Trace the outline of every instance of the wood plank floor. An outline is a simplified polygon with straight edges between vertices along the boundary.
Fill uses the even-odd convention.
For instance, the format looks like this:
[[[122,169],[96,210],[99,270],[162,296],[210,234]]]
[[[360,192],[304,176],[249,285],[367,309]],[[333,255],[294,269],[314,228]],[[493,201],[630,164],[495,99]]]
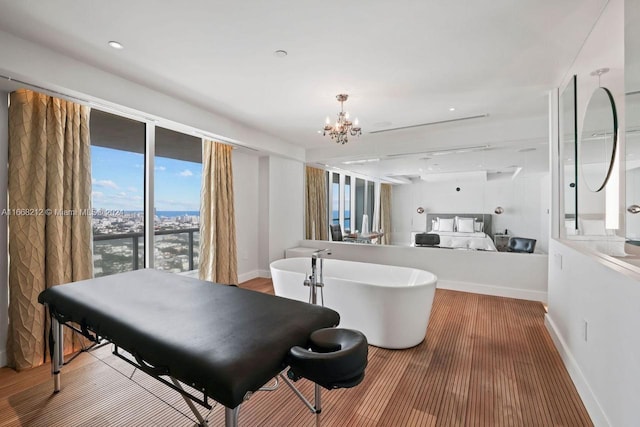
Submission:
[[[323,391],[322,426],[588,426],[593,425],[543,324],[544,310],[540,303],[437,289],[426,340],[412,349],[394,351],[371,347],[365,380],[356,389]],[[53,396],[49,365],[18,373],[6,368],[0,369],[0,426],[190,426],[194,424],[193,416],[178,394],[112,355],[110,345],[88,353],[83,353],[63,369],[63,390]],[[284,385],[276,391],[257,393],[241,407],[239,421],[241,426],[315,426],[315,419]],[[264,292],[274,293],[269,279],[254,279],[241,286]],[[209,414],[210,425],[223,426],[224,409],[218,405]],[[303,380],[297,383],[307,396],[312,396],[312,384]]]

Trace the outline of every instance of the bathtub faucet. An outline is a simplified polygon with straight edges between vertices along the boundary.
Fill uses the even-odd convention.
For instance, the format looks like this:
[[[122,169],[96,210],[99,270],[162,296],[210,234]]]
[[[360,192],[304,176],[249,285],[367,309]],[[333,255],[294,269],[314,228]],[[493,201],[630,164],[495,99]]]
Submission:
[[[321,258],[323,253],[326,253],[326,255],[330,255],[332,254],[330,249],[326,248],[327,249],[321,249],[317,250],[312,253],[312,259],[314,259]]]
[[[330,249],[320,249],[312,253],[312,273],[309,279],[305,280],[304,285],[310,287],[309,303],[313,304],[317,304],[317,288],[320,288],[322,305],[324,306],[323,293],[323,261],[322,254],[331,255]],[[319,263],[316,262],[320,259]]]

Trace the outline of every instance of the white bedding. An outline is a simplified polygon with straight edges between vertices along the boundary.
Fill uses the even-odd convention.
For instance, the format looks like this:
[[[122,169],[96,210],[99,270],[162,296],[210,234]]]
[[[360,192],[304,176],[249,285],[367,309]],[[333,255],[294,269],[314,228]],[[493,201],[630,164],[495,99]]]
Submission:
[[[439,246],[442,247],[460,249],[466,249],[490,251],[497,251],[497,250],[493,241],[490,237],[483,232],[464,233],[462,232],[438,232],[430,234],[438,234],[440,237],[440,242]]]

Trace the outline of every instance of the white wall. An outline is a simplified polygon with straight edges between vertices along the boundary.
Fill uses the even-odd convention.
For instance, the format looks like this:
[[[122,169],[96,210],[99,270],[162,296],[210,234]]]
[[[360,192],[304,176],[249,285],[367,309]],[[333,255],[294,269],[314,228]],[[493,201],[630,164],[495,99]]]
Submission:
[[[640,396],[640,335],[637,330],[640,323],[640,278],[636,275],[630,275],[613,265],[596,261],[593,257],[552,239],[550,245],[549,280],[547,325],[580,394],[596,426],[632,426],[638,424],[638,400]],[[587,338],[585,341],[585,320],[587,324]]]
[[[7,219],[7,215],[1,215],[0,218],[0,366],[6,366],[6,349],[8,325],[8,276]],[[0,165],[6,165],[8,160],[8,122],[7,93],[0,91]],[[8,171],[6,167],[0,167],[0,194],[4,195],[7,194],[8,177]],[[0,197],[0,210],[7,209],[7,197]]]
[[[270,277],[269,264],[273,261],[284,257],[286,249],[297,245],[304,235],[304,163],[279,157],[270,156],[260,158],[260,165],[259,199],[260,209],[259,264],[261,277]]]
[[[270,222],[271,218],[270,211],[270,159],[267,155],[259,159],[259,192],[258,207],[259,217],[258,222],[259,230],[258,239],[259,261],[260,277],[270,277],[268,270],[269,259],[270,227]]]
[[[421,206],[429,213],[492,213],[497,206],[504,207],[504,213],[500,215],[493,215],[493,232],[508,230],[511,235],[538,239],[536,250],[546,254],[548,247],[549,174],[530,174],[528,175],[519,175],[513,180],[509,177],[502,179],[483,181],[471,181],[463,180],[432,183],[426,182],[394,186],[392,193],[392,244],[405,245],[410,244],[410,231],[424,231],[426,224],[426,214],[419,215],[416,211],[417,207]],[[460,192],[456,191],[456,187],[460,187]]]
[[[259,156],[245,153],[240,150],[233,150],[232,157],[234,188],[234,201],[236,228],[238,271],[239,283],[258,276],[259,264],[258,259],[259,247],[257,243],[259,216],[258,202],[259,180]]]
[[[595,425],[629,426],[638,424],[637,410],[640,393],[640,336],[637,329],[640,324],[640,276],[622,267],[624,263],[605,256],[598,256],[579,246],[578,242],[573,243],[551,240],[549,256],[549,280],[547,325]],[[576,73],[578,85],[578,129],[582,129],[582,122],[589,96],[598,85],[598,79],[589,75],[593,70],[608,66],[612,71],[602,76],[601,84],[612,91],[618,110],[620,127],[624,129],[624,0],[610,0],[568,73],[566,80]],[[589,211],[596,203],[600,204],[600,212],[604,212],[604,195],[579,193],[579,205]],[[624,203],[624,174],[620,172],[623,185],[619,189],[608,184],[605,191],[621,194],[621,208]],[[624,135],[620,134],[620,150],[624,154]],[[554,205],[552,211],[557,218],[558,207]],[[585,341],[585,320],[588,326]]]
[[[262,266],[268,272],[270,262],[284,257],[285,249],[297,245],[298,241],[303,238],[304,222],[304,164],[301,162],[270,156],[269,183],[269,251],[268,263]]]

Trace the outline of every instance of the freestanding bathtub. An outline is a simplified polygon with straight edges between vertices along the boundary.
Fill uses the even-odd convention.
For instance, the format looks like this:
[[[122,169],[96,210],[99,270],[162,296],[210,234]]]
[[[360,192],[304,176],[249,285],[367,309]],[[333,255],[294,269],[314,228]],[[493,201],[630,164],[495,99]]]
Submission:
[[[328,258],[324,260],[324,305],[335,310],[341,315],[340,327],[355,329],[364,333],[369,343],[375,346],[392,349],[401,349],[415,346],[424,340],[436,287],[437,277],[430,272],[410,268],[339,260]],[[303,285],[304,281],[311,273],[311,257],[282,259],[272,262],[270,266],[275,295],[308,302],[310,288]],[[318,289],[318,303],[320,303],[320,289]]]

